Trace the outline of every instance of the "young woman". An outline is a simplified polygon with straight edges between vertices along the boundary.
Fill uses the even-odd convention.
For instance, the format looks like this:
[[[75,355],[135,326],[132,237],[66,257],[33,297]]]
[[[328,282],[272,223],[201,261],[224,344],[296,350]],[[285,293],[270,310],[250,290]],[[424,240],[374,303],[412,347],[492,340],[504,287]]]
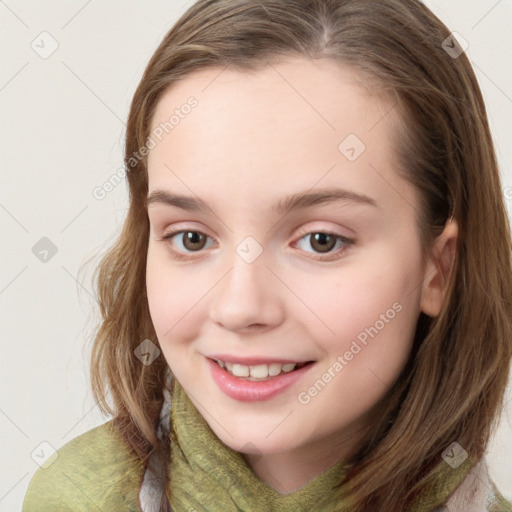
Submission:
[[[92,383],[99,405],[114,418],[66,444],[50,467],[39,470],[30,484],[23,510],[208,511],[434,511],[512,511],[489,477],[484,454],[501,409],[512,353],[512,281],[510,228],[501,193],[499,174],[482,96],[470,63],[450,30],[417,0],[199,0],[170,30],[152,57],[133,98],[127,127],[125,160],[130,191],[130,206],[122,233],[99,267],[98,294],[103,319],[92,352]]]

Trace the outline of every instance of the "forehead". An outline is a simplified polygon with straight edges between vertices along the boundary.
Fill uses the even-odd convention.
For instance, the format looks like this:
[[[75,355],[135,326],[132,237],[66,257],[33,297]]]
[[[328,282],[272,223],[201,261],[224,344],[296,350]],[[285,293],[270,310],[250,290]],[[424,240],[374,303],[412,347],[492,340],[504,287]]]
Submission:
[[[368,109],[378,115],[378,110],[382,114],[389,110],[390,96],[377,81],[351,67],[337,63],[329,59],[312,60],[301,58],[289,58],[285,60],[272,62],[255,70],[241,70],[229,66],[206,68],[190,73],[168,87],[159,100],[151,124],[152,129],[167,119],[174,110],[182,105],[192,96],[198,99],[204,114],[217,114],[225,105],[242,106],[251,110],[243,113],[248,115],[256,110],[262,110],[270,106],[274,112],[280,115],[295,112],[302,117],[307,113],[317,121],[321,121],[332,130],[337,130],[335,115],[336,107],[352,105],[359,115],[366,115]]]
[[[391,99],[377,94],[371,83],[354,70],[327,60],[292,59],[268,65],[256,71],[242,71],[227,67],[204,69],[188,75],[171,86],[159,100],[151,124],[151,132],[160,129],[162,140],[155,139],[156,145],[149,153],[148,162],[150,188],[176,188],[189,195],[193,186],[206,191],[213,186],[221,193],[223,184],[249,197],[256,194],[269,195],[269,185],[284,189],[298,189],[322,181],[321,186],[340,185],[344,181],[371,192],[372,187],[382,187],[382,178],[377,179],[369,164],[376,165],[380,173],[391,171],[395,157],[392,143],[400,128],[398,114]],[[361,154],[355,161],[346,157],[347,144]],[[194,108],[183,108],[192,98],[196,101]]]

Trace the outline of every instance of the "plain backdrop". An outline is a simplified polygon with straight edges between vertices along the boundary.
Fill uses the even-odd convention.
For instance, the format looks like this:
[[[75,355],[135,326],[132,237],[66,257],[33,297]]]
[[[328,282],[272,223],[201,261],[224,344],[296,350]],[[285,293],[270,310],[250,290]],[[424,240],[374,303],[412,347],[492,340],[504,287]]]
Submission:
[[[0,277],[1,337],[0,427],[2,443],[0,490],[0,511],[19,511],[30,479],[38,467],[36,455],[60,446],[107,420],[94,404],[89,385],[89,337],[99,317],[90,287],[91,265],[78,274],[88,259],[105,251],[120,231],[128,203],[127,184],[123,182],[99,201],[92,193],[122,167],[123,139],[129,104],[145,65],[163,36],[192,1],[167,0],[135,1],[108,0],[38,1],[8,0],[0,3],[0,110],[0,223],[2,243]],[[512,67],[509,60],[512,47],[512,0],[430,0],[426,4],[451,28],[469,43],[468,53],[483,91],[498,154],[507,206],[512,213]],[[500,428],[488,451],[492,477],[507,497],[512,499],[512,401],[505,407]]]

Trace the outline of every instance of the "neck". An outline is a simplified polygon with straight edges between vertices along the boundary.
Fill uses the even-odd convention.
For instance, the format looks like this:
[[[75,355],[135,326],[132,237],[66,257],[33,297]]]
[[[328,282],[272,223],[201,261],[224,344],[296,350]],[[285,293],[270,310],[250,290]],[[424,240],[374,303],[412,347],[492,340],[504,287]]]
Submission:
[[[353,436],[348,434],[340,441],[338,432],[337,438],[325,438],[318,441],[314,444],[310,444],[287,452],[264,454],[244,454],[243,456],[247,463],[258,477],[281,494],[288,494],[301,488],[311,480],[342,460],[346,460],[352,453],[357,440]]]

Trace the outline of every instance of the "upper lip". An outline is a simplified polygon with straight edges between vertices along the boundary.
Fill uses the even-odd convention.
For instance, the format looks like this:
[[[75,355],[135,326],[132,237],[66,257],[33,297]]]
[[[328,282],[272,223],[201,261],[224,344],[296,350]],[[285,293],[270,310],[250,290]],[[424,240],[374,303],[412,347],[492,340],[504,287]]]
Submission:
[[[311,359],[305,359],[301,360],[297,359],[288,359],[265,357],[256,356],[252,357],[241,357],[233,355],[225,354],[215,354],[206,357],[215,360],[220,360],[224,362],[229,362],[235,364],[239,364],[248,366],[252,366],[262,364],[286,364],[293,363],[298,364],[302,363],[311,362]]]

